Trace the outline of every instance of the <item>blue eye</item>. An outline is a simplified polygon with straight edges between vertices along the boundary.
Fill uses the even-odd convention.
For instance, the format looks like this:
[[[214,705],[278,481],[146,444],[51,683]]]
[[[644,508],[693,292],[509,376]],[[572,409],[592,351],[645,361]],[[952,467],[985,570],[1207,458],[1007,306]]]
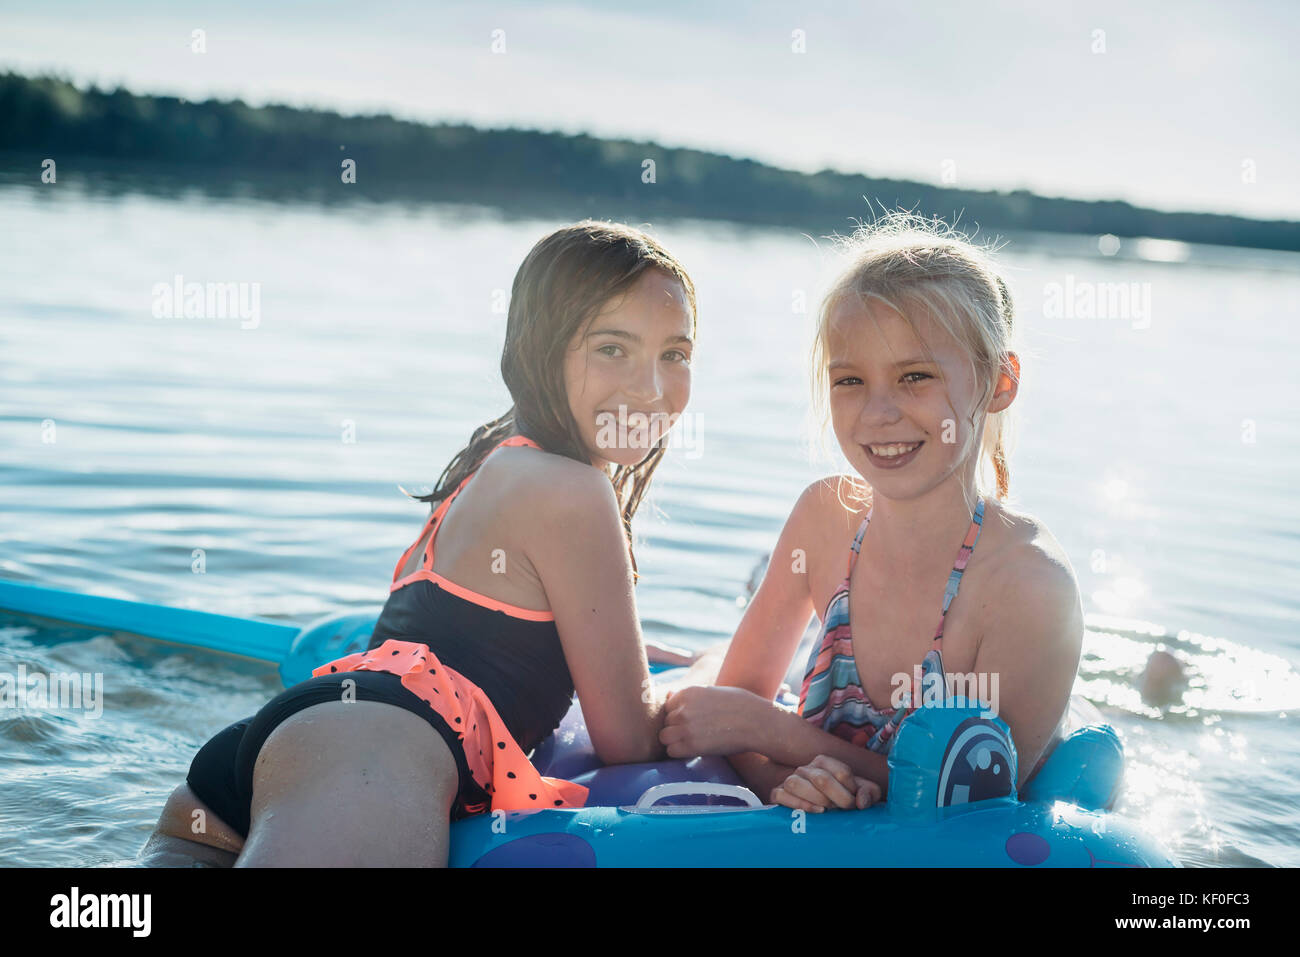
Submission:
[[[851,384],[861,384],[861,378],[851,376],[836,381],[832,384],[833,388],[835,386]]]
[[[929,379],[933,377],[925,373],[917,372],[907,374],[903,377],[905,380],[910,378],[914,376],[918,376],[922,379]]]

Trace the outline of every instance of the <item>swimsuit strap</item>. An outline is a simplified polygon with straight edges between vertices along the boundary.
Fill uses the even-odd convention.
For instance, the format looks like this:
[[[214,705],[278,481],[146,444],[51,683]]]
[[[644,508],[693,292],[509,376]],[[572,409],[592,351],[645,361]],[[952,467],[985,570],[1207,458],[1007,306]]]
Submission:
[[[958,591],[961,580],[981,531],[985,504],[982,498],[978,501],[970,526],[959,550],[957,558],[945,589],[944,601],[941,616],[934,639],[936,649],[941,649],[944,625],[949,608]]]
[[[857,559],[860,553],[863,538],[870,520],[870,510],[862,522],[850,547],[850,554],[848,557],[846,577],[844,587],[847,591],[848,583]]]
[[[981,531],[985,507],[985,499],[979,498],[973,514],[972,521],[961,546],[946,586],[940,620],[933,639],[935,650],[941,650],[944,625],[949,608],[958,591],[961,580]],[[848,583],[857,559],[860,554],[864,534],[874,511],[874,506],[866,515],[851,546],[844,589],[848,591]]]
[[[508,438],[500,442],[485,454],[479,466],[494,452],[503,447],[526,446],[541,450],[541,446],[533,440],[521,435],[517,435]],[[465,477],[451,494],[440,503],[440,507],[449,503],[465,486],[477,472],[477,468]]]
[[[823,622],[823,637],[812,653],[801,688],[798,713],[819,726],[824,726],[828,717],[842,707],[826,696],[850,687],[855,688],[862,694],[860,703],[870,712],[882,716],[887,712],[877,712],[860,684],[853,680],[851,685],[835,684],[834,674],[829,692],[824,688],[811,716],[807,711],[809,695],[815,679],[821,682],[827,677],[836,658],[832,653],[836,641],[850,640],[848,608],[851,573],[860,554],[864,533],[872,515],[872,509],[864,519],[853,542],[848,559],[848,575],[829,603]],[[942,613],[933,646],[922,661],[922,680],[937,675],[941,692],[946,699],[946,677],[941,655],[944,621],[981,531],[985,507],[984,499],[978,499],[969,528],[960,548],[945,590]],[[865,743],[865,747],[879,753],[887,753],[894,735],[906,716],[916,710],[918,688],[913,687],[912,693],[905,694],[903,701]],[[854,680],[858,678],[854,661]]]
[[[427,521],[433,528],[425,548],[421,568],[427,571],[432,569],[434,542],[441,523],[452,502],[477,473],[477,468],[463,479],[452,493],[443,500]],[[527,446],[541,450],[539,443],[521,435],[516,435],[501,441],[486,454],[480,464],[501,447]],[[405,562],[404,556],[401,563]]]
[[[541,446],[533,440],[523,435],[518,435],[509,437],[496,445],[492,451],[504,447],[510,447],[525,446],[541,450]]]
[[[957,596],[957,589],[961,587],[963,574],[979,539],[980,529],[984,529],[984,498],[975,504],[975,515],[971,515],[971,525],[957,552],[957,562],[953,564],[953,570],[948,577],[948,585],[944,590],[944,611],[939,617],[939,628],[935,628],[935,643],[919,664],[923,682],[929,675],[939,675],[940,698],[948,698],[948,674],[944,667],[944,623],[948,616],[948,608]],[[882,729],[878,731],[868,744],[873,751],[882,742],[889,741],[903,719],[917,709],[917,700],[909,693],[904,699],[904,704]],[[920,690],[914,687],[913,692]]]
[[[977,503],[970,526],[960,548],[946,587],[942,613],[933,641],[933,647],[925,656],[922,662],[922,682],[932,675],[937,675],[941,701],[947,698],[946,672],[942,658],[942,641],[946,615],[953,599],[956,595],[963,575],[981,531],[985,504],[982,497]],[[913,696],[921,690],[914,685],[911,693],[905,695],[903,704],[883,727],[879,729],[868,743],[870,750],[881,750],[893,736],[904,718],[916,710],[918,699]]]
[[[529,621],[554,622],[554,615],[549,611],[521,608],[477,593],[433,572],[435,544],[439,529],[450,505],[477,471],[477,468],[460,482],[456,489],[438,504],[421,529],[420,534],[399,559],[395,568],[390,593],[416,581],[430,580],[443,590],[472,603],[494,611],[502,612],[511,617]],[[498,443],[484,456],[482,461],[502,446],[527,446],[541,450],[537,442],[523,436],[513,436]],[[410,559],[423,542],[424,547],[415,569],[407,574],[402,574]]]

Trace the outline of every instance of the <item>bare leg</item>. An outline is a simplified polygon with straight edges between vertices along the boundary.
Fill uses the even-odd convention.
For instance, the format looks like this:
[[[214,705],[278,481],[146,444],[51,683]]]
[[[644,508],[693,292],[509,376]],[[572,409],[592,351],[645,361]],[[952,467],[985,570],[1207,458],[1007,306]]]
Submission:
[[[425,720],[402,708],[374,701],[335,701],[312,706],[291,716],[275,729],[262,747],[255,764],[250,834],[234,866],[364,867],[369,866],[443,866],[447,865],[449,818],[459,781],[455,760],[445,741]]]
[[[212,812],[187,785],[183,783],[172,792],[162,811],[157,827],[137,857],[141,867],[232,867],[243,844],[243,838]]]
[[[186,839],[161,834],[155,830],[138,856],[138,865],[142,867],[164,867],[197,868],[201,867],[228,868],[234,865],[238,854]]]

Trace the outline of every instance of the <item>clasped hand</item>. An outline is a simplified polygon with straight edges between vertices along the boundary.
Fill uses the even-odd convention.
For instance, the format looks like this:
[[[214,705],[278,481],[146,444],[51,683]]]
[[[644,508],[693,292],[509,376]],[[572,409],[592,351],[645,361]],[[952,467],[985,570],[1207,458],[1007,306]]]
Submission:
[[[873,781],[857,776],[846,763],[826,755],[819,755],[811,762],[794,770],[782,784],[773,789],[770,798],[771,802],[807,812],[820,813],[828,808],[849,809],[866,809],[882,799],[882,789]]]
[[[665,725],[660,734],[660,742],[666,746],[668,755],[674,758],[687,758],[706,755],[730,755],[750,751],[762,751],[764,720],[770,720],[775,704],[745,689],[719,686],[691,686],[672,693],[665,704]]]

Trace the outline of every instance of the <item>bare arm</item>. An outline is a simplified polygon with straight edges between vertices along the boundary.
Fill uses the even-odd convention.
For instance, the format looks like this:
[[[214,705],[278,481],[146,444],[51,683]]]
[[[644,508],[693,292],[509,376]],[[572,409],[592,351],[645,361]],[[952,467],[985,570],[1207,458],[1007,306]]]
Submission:
[[[649,663],[653,664],[657,663],[673,666],[690,666],[702,656],[692,652],[687,649],[674,647],[646,639],[644,643]]]
[[[820,755],[834,757],[850,767],[854,774],[879,784],[883,796],[887,793],[888,781],[887,758],[812,725],[796,714],[773,705],[764,721],[755,728],[752,753],[736,755],[731,758],[733,765],[747,782],[752,781],[768,793],[796,768],[809,764]]]
[[[665,754],[657,738],[663,722],[663,709],[653,690],[635,604],[631,567],[615,494],[607,477],[593,469],[567,472],[563,488],[553,491],[534,513],[527,541],[528,557],[540,575],[597,756],[606,764],[654,761]]]
[[[766,572],[735,632],[718,675],[717,684],[747,689],[766,699],[775,698],[805,628],[814,611],[807,565],[819,496],[825,493],[818,482],[806,489],[794,506],[773,550]]]
[[[1024,560],[1009,564],[994,604],[1006,611],[984,634],[976,658],[974,672],[989,675],[990,687],[997,689],[997,700],[990,702],[1011,730],[1018,757],[1018,788],[1022,786],[1055,732],[1066,706],[1077,670],[1083,634],[1083,615],[1077,587],[1068,567],[1049,559],[1036,548]],[[810,763],[818,754],[834,757],[848,765],[855,774],[878,784],[885,795],[888,787],[887,757],[857,746],[807,723],[796,715],[774,710],[756,724],[755,753],[735,755],[731,760],[739,774],[764,797],[795,769]]]
[[[660,698],[666,697],[668,693],[678,691],[685,687],[714,685],[727,650],[727,643],[723,642],[706,649],[693,659],[685,670],[665,677],[661,680],[655,680],[656,688]]]
[[[755,752],[744,752],[728,757],[733,768],[741,777],[747,786],[766,803],[772,803],[771,796],[772,790],[781,785],[794,771],[794,767],[777,763],[763,755]]]
[[[848,521],[834,488],[834,479],[823,479],[811,484],[796,503],[777,541],[766,573],[740,623],[718,677],[717,684],[745,688],[766,699],[774,698],[815,607],[806,564],[820,523]],[[765,748],[728,756],[734,768],[764,799],[798,767],[821,754],[843,755],[841,746],[854,747],[826,732],[818,732],[825,740],[805,734],[815,730],[796,716],[775,707],[761,715],[758,731]],[[863,776],[875,779],[880,775],[862,770],[868,763],[875,772],[877,761],[846,761]]]
[[[1073,573],[1066,564],[1032,548],[1023,559],[1010,566],[998,591],[995,607],[1004,610],[981,639],[974,666],[975,673],[989,676],[990,689],[996,688],[996,700],[989,703],[1010,729],[1018,758],[1018,788],[1022,786],[1054,735],[1066,709],[1077,672],[1084,629],[1082,605]]]

